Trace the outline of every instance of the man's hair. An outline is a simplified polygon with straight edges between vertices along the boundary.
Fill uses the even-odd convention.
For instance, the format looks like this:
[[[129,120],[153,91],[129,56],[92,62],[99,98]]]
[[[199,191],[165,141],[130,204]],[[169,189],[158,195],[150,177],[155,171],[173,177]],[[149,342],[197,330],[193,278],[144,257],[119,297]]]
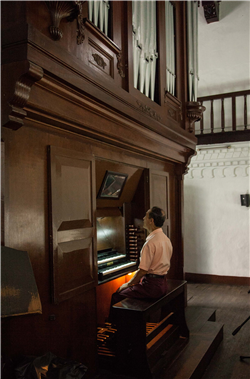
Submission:
[[[166,218],[165,213],[163,210],[158,207],[154,206],[155,207],[152,207],[149,213],[149,218],[153,218],[155,226],[158,227],[162,227],[164,223]]]

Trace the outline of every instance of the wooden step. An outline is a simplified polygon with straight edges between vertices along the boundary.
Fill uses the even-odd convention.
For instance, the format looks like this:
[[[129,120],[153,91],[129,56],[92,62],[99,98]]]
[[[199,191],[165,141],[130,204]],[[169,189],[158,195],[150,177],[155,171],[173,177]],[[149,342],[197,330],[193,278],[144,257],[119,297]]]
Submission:
[[[187,307],[186,312],[186,318],[190,333],[190,337],[188,342],[181,354],[177,357],[170,367],[166,368],[166,371],[159,372],[154,377],[157,379],[200,379],[209,363],[216,350],[223,338],[223,325],[214,321],[208,321],[215,318],[215,312],[213,309],[196,307]]]
[[[200,328],[208,321],[216,321],[216,310],[210,308],[193,306],[187,306],[185,311],[185,315],[188,326],[190,331],[198,330]]]
[[[147,354],[148,360],[149,365],[152,372],[154,372],[154,366],[159,366],[161,358],[166,362],[170,363],[174,356],[177,354],[178,350],[182,348],[187,341],[187,338],[179,338],[180,331],[178,326],[172,326],[169,331],[164,334],[161,339],[154,344],[151,349],[149,349]]]
[[[151,371],[153,375],[152,377],[155,378],[160,378],[160,374],[164,367],[170,367],[172,362],[181,354],[185,346],[188,342],[188,338],[179,337],[179,338],[175,340],[175,342],[158,356],[158,360],[155,363],[153,367],[151,367]]]

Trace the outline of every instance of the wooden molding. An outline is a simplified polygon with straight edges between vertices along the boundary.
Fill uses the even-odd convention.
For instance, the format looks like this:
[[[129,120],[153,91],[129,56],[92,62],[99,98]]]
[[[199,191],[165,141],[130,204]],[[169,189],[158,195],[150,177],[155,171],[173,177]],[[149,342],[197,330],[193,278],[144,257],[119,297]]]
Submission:
[[[5,66],[2,67],[2,103],[3,107],[2,112],[2,125],[11,129],[16,130],[20,128],[24,123],[24,119],[27,115],[26,109],[24,109],[29,99],[32,86],[43,77],[43,69],[35,64],[29,61],[15,62],[11,67],[12,75],[8,76],[5,81]]]
[[[98,38],[98,40],[104,44],[106,46],[112,51],[116,54],[117,54],[121,53],[121,49],[106,35],[92,22],[88,19],[87,18],[83,18],[83,22],[87,30],[91,32],[91,34]]]
[[[140,110],[141,110],[148,115],[153,118],[157,120],[158,121],[162,120],[161,119],[161,117],[152,109],[146,105],[141,103],[138,99],[137,101],[136,101],[138,105]]]
[[[182,102],[174,96],[167,91],[165,91],[164,98],[164,102],[166,107],[168,111],[168,116],[172,118],[174,120],[178,122],[182,121],[183,120],[182,113]]]
[[[185,175],[189,173],[190,166],[191,160],[193,157],[197,155],[197,151],[195,150],[193,153],[193,155],[189,155],[186,163],[185,170],[183,174]]]
[[[185,274],[185,278],[188,282],[203,283],[219,284],[234,285],[250,286],[250,278],[248,277],[225,276],[223,276],[206,274],[186,273]]]

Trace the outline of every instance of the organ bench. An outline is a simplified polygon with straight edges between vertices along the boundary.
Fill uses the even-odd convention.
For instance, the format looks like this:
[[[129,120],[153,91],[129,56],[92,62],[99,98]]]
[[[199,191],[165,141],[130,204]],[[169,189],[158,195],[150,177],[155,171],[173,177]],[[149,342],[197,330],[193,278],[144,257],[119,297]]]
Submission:
[[[164,296],[157,300],[125,299],[113,305],[116,324],[117,328],[116,347],[116,370],[121,373],[144,379],[149,378],[164,366],[165,367],[169,366],[177,356],[188,341],[189,333],[185,318],[186,292],[187,282],[183,280],[168,280],[168,291]]]

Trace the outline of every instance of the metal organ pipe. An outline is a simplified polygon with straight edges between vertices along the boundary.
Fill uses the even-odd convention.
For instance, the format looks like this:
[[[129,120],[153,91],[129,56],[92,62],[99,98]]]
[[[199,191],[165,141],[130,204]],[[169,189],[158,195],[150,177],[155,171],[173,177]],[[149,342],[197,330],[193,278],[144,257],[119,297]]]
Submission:
[[[94,23],[101,31],[107,35],[108,35],[108,16],[110,5],[109,6],[109,1],[95,1],[91,0],[93,1],[88,1],[88,7],[89,17],[90,21]]]
[[[188,65],[189,87],[189,101],[197,101],[198,79],[198,2],[188,1],[187,4],[187,29],[188,51]]]
[[[175,33],[174,28],[174,8],[170,1],[166,1],[165,4],[165,12],[166,34],[166,85],[167,91],[173,95],[175,95],[175,76],[176,78],[175,71],[175,44],[174,37]]]
[[[154,102],[155,91],[156,59],[158,58],[156,38],[156,1],[132,1],[133,43],[134,76],[134,87],[140,90],[140,92],[151,98]]]

